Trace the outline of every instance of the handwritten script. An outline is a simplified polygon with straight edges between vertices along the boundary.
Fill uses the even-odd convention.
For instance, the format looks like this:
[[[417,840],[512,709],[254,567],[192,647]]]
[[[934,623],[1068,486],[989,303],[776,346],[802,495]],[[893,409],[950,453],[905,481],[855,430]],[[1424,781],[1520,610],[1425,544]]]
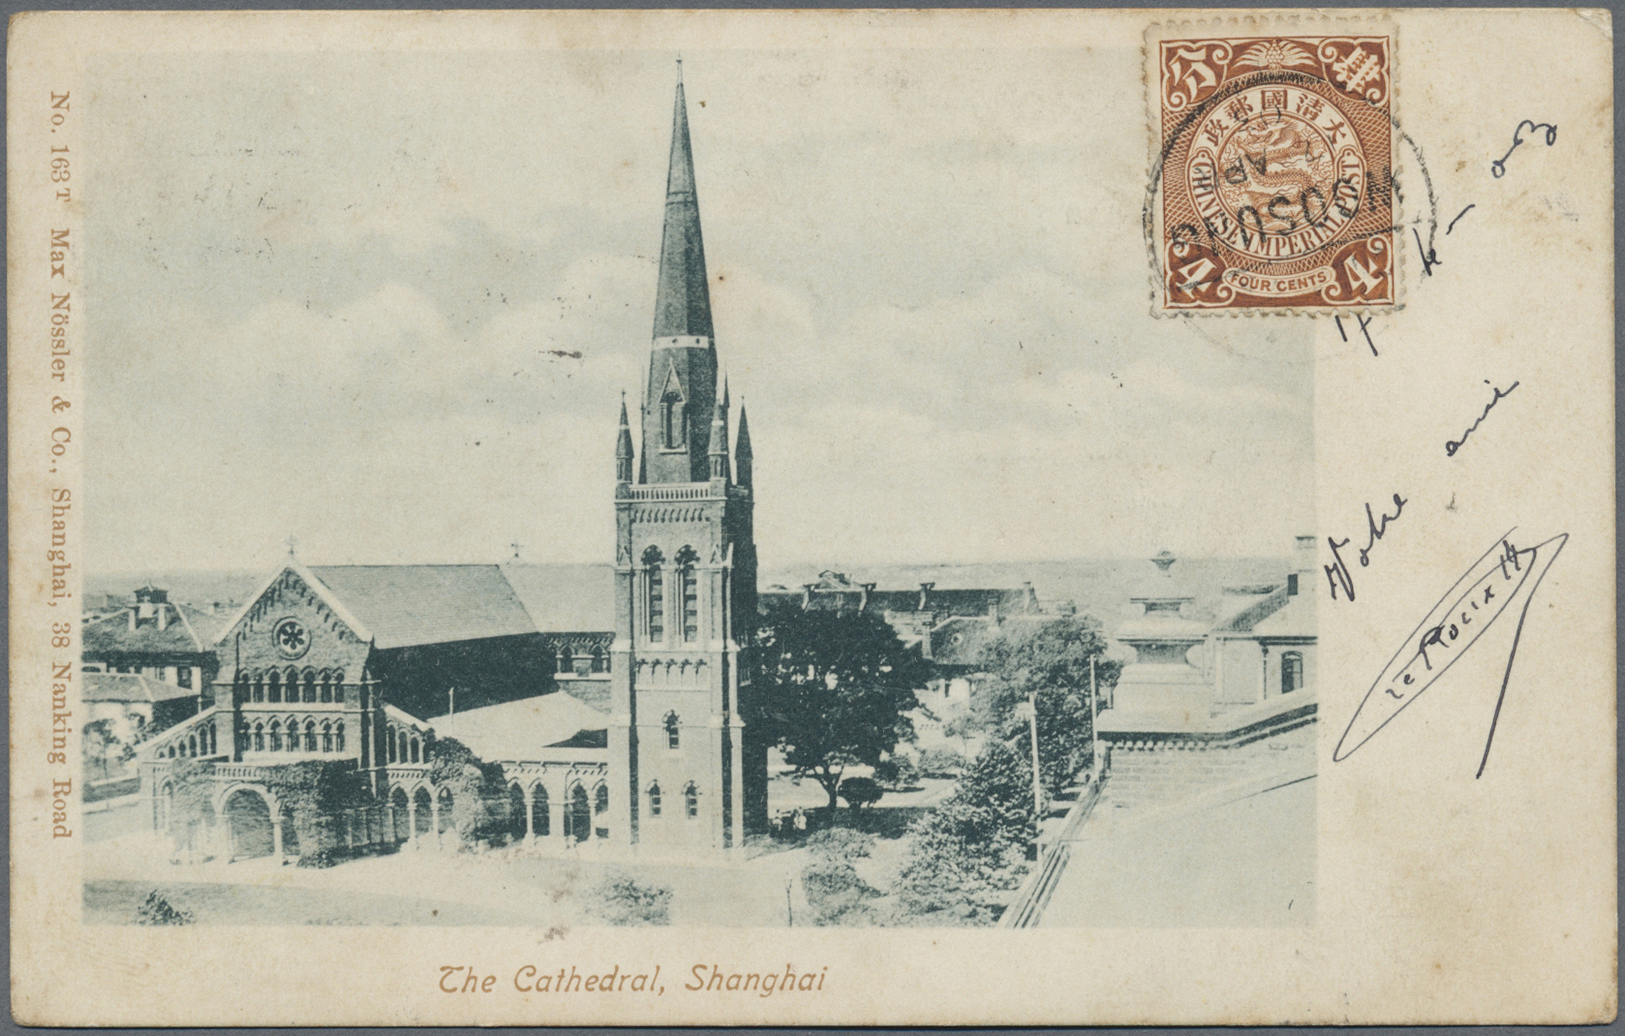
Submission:
[[[1340,590],[1350,602],[1355,600],[1355,589],[1351,571],[1340,552],[1351,543],[1351,537],[1340,541],[1328,536],[1327,542],[1333,554],[1334,564],[1322,567],[1329,581],[1331,598],[1337,601]],[[1388,524],[1399,518],[1407,501],[1395,493],[1392,497],[1395,508],[1394,514],[1375,515],[1368,502],[1365,507],[1368,524],[1368,540],[1366,546],[1357,551],[1360,567],[1369,567],[1371,551],[1386,533]]]
[[[1469,427],[1465,431],[1460,440],[1451,440],[1446,442],[1445,449],[1447,456],[1453,457],[1467,439],[1480,425],[1499,401],[1508,396],[1519,386],[1519,382],[1515,381],[1505,390],[1492,386],[1495,395],[1484,408],[1479,418]],[[1484,384],[1492,384],[1487,379]]]
[[[1506,170],[1506,162],[1520,145],[1526,142],[1521,135],[1526,126],[1532,134],[1544,129],[1545,144],[1549,147],[1555,144],[1557,133],[1556,124],[1537,123],[1526,119],[1520,122],[1515,130],[1512,144],[1502,158],[1491,163],[1492,175],[1497,178],[1503,177]]]
[[[1365,695],[1334,750],[1333,759],[1339,763],[1353,754],[1447,672],[1505,611],[1519,604],[1516,628],[1476,777],[1482,776],[1495,735],[1524,624],[1536,590],[1568,539],[1568,533],[1559,534],[1528,548],[1517,548],[1510,539],[1515,530],[1510,530],[1472,565],[1445,593],[1410,634]]]

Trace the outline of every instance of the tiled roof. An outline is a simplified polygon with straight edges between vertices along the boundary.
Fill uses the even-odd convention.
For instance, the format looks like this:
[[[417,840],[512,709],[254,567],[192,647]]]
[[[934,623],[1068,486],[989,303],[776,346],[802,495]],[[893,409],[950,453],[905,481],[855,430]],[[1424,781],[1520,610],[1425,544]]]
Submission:
[[[614,627],[614,569],[608,564],[509,564],[502,567],[502,572],[530,616],[535,628],[545,633],[613,631]]]
[[[605,743],[583,735],[606,732],[608,718],[606,714],[561,691],[435,718],[434,727],[437,736],[457,739],[487,762],[542,761],[548,747],[595,747],[589,740],[601,747]]]
[[[497,565],[393,565],[389,566],[321,566],[308,569],[371,632],[376,647],[383,649],[536,633],[536,626]]]
[[[1252,632],[1259,637],[1316,637],[1318,632],[1315,610],[1315,602],[1313,593],[1301,593],[1287,597],[1285,606],[1252,625]]]
[[[154,618],[142,619],[132,631],[129,624],[130,609],[126,608],[87,621],[83,628],[83,654],[88,657],[114,653],[171,654],[201,653],[210,650],[217,618],[188,606],[168,604],[168,621],[161,631]]]
[[[126,673],[87,672],[82,674],[83,682],[82,700],[86,702],[138,702],[149,703],[196,696],[197,691],[151,679],[140,674]]]

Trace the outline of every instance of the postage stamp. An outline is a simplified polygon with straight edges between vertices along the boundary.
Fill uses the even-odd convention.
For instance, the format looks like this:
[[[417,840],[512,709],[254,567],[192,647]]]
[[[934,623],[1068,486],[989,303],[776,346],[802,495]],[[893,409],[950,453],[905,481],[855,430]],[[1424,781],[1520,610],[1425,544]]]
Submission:
[[[1393,306],[1396,296],[1392,99],[1393,38],[1388,35],[1195,37],[1155,40],[1160,209],[1154,241],[1161,280],[1160,305],[1167,311],[1185,312]]]

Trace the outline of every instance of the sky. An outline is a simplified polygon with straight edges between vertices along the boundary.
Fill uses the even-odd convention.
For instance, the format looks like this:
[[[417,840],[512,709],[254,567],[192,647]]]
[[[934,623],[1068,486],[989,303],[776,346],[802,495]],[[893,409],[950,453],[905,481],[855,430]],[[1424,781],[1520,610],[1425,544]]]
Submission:
[[[648,358],[675,77],[674,53],[576,50],[454,53],[104,54],[91,66],[86,152],[86,513],[91,571],[268,567],[291,534],[310,564],[503,561],[516,541],[530,563],[612,558],[614,446],[620,392],[639,399]],[[1313,523],[1312,356],[1302,321],[1153,318],[1141,222],[1147,153],[1137,50],[761,51],[685,51],[683,65],[719,356],[736,403],[748,407],[755,455],[756,531],[763,565],[1005,561],[1148,555],[1281,556]]]

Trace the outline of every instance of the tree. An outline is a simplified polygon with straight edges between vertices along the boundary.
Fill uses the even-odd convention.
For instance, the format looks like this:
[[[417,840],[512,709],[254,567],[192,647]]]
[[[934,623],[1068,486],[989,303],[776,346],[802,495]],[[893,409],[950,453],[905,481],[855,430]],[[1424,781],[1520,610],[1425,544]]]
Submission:
[[[453,826],[461,842],[466,845],[495,838],[508,829],[510,800],[503,768],[499,763],[486,763],[462,743],[452,738],[438,738],[434,743],[430,779],[438,787],[449,787],[452,793]]]
[[[845,799],[851,808],[857,809],[880,800],[884,792],[876,781],[862,776],[845,778],[841,781],[838,791],[839,797]]]
[[[1026,632],[1008,632],[988,645],[986,660],[993,679],[978,706],[984,726],[1006,740],[1025,734],[1026,720],[1018,715],[1017,705],[1036,696],[1041,781],[1050,795],[1062,790],[1080,769],[1091,762],[1093,735],[1090,702],[1090,659],[1094,657],[1098,690],[1103,697],[1116,681],[1122,664],[1103,655],[1107,644],[1098,622],[1092,618],[1063,617]]]
[[[930,666],[917,652],[904,646],[884,620],[868,614],[807,610],[788,604],[767,615],[758,640],[762,671],[763,713],[756,721],[764,723],[798,776],[812,776],[827,791],[829,811],[836,810],[838,790],[848,765],[875,765],[901,741],[913,739],[913,727],[906,713],[916,706],[914,690],[929,681]]]
[[[989,742],[947,800],[914,824],[909,833],[909,846],[895,888],[900,905],[911,920],[932,924],[985,925],[994,922],[1003,908],[1004,895],[1018,886],[1025,871],[1025,850],[1036,838],[1030,759],[1007,743]]]

